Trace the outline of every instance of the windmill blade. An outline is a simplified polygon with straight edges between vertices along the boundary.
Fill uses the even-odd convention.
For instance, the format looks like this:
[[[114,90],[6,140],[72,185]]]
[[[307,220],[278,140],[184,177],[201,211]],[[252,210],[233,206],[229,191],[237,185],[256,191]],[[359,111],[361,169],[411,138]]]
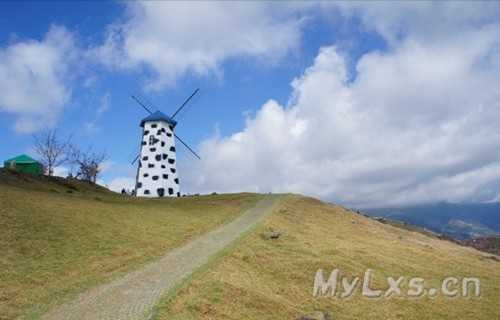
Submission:
[[[131,163],[131,165],[134,165],[137,160],[139,159],[140,155],[141,154],[138,154]]]
[[[175,134],[174,133],[175,138],[176,138],[194,155],[199,159],[201,160],[201,157],[191,148],[180,138]]]
[[[131,163],[131,165],[134,165],[139,158],[140,158],[142,150],[142,140],[141,138],[141,143],[139,145],[139,150],[137,154]],[[135,150],[134,149],[133,154],[136,154],[137,151]],[[130,160],[130,155],[129,158]]]
[[[177,111],[172,114],[171,119],[175,119],[174,118],[187,104],[198,92],[199,90],[199,88],[197,88],[184,102],[177,110]]]
[[[148,112],[151,114],[153,113],[150,109],[137,98],[133,95],[130,97],[133,99],[142,107]]]

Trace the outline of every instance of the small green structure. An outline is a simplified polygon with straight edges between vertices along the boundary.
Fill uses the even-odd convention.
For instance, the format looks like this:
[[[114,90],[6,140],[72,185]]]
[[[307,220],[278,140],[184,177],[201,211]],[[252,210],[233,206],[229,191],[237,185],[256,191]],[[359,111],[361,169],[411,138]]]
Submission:
[[[28,156],[23,154],[11,159],[4,161],[4,168],[9,169],[15,170],[20,172],[38,175],[43,175],[43,165],[39,162],[32,158]]]

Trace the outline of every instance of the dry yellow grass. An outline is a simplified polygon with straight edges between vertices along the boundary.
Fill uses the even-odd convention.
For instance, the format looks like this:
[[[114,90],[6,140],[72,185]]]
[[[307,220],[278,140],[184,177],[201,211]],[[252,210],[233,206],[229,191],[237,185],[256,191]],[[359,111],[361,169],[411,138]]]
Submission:
[[[331,313],[333,319],[433,319],[500,319],[500,263],[477,251],[406,230],[379,223],[341,208],[328,205],[313,199],[295,196],[290,198],[260,226],[240,243],[214,262],[210,268],[195,275],[174,295],[164,301],[157,310],[156,320],[173,319],[298,319],[301,315],[321,310]],[[448,276],[458,277],[475,276],[481,280],[481,298],[447,298],[441,295],[434,298],[424,297],[418,299],[398,298],[373,300],[361,296],[359,287],[353,297],[346,300],[332,297],[314,298],[312,292],[314,275],[319,268],[325,270],[325,277],[335,268],[339,268],[342,274],[349,277],[362,276],[367,267],[375,271],[373,287],[387,290],[386,276],[411,278],[417,276],[426,279],[426,288],[435,287],[440,288],[442,280]],[[270,228],[281,231],[285,234],[277,240],[264,240],[260,235]],[[408,288],[406,283],[400,287],[406,292]]]
[[[203,233],[233,219],[260,199],[261,195],[249,194],[222,195],[152,200],[126,198],[80,183],[69,185],[65,182],[58,182],[0,175],[0,319],[36,318],[50,307],[75,296],[78,292],[132,270]]]

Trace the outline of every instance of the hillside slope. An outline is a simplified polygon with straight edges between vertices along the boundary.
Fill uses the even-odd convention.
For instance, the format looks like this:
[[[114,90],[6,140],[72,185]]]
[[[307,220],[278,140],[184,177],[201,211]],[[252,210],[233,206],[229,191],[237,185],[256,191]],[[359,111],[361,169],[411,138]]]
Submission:
[[[165,298],[157,311],[156,320],[173,319],[246,319],[250,320],[275,319],[430,319],[500,319],[500,263],[497,257],[421,234],[378,222],[339,207],[335,207],[310,198],[294,196],[240,243],[220,257],[208,268],[194,276],[177,292]],[[357,276],[362,280],[366,269],[373,269],[373,278],[370,287],[374,289],[388,290],[386,277],[390,276],[396,279],[403,275],[402,295],[389,298],[369,298],[361,296],[361,282],[349,300],[338,297],[343,290],[339,282],[336,297],[316,297],[312,295],[314,278],[318,269],[323,269],[326,279],[335,267],[349,280]],[[438,293],[436,297],[425,296],[414,298],[407,296],[409,278],[418,276],[425,279],[425,289],[440,288],[445,277],[453,276],[461,280],[465,277],[478,277],[481,284],[481,297],[474,297],[472,287],[469,298],[460,297],[450,298]],[[279,231],[282,235],[276,239],[268,237],[270,230]]]
[[[157,310],[156,319],[319,319],[322,317],[307,317],[319,310],[335,319],[500,319],[500,263],[497,257],[419,233],[380,223],[340,207],[332,206],[310,198],[290,196],[260,225],[193,276],[181,288],[167,296]],[[262,195],[248,194],[221,195],[170,199],[139,199],[123,197],[98,186],[64,179],[15,175],[0,171],[0,244],[3,250],[0,259],[0,319],[36,319],[50,307],[68,301],[80,292],[136,269],[210,230],[234,219],[261,199]],[[481,296],[447,298],[443,296],[412,298],[406,296],[372,299],[361,296],[360,282],[351,298],[312,296],[314,278],[318,269],[323,269],[326,278],[335,267],[349,279],[362,276],[367,268],[375,272],[371,288],[387,290],[386,277],[405,277],[401,290],[408,291],[408,278],[417,276],[424,278],[426,288],[439,288],[446,277],[478,277],[481,282]]]
[[[38,177],[0,172],[0,245],[2,249],[0,257],[0,319],[35,318],[52,306],[64,302],[87,288],[109,280],[137,268],[196,237],[239,216],[241,212],[253,206],[262,196],[254,194],[241,194],[162,199],[140,199],[123,197],[98,186],[82,182],[57,178]]]

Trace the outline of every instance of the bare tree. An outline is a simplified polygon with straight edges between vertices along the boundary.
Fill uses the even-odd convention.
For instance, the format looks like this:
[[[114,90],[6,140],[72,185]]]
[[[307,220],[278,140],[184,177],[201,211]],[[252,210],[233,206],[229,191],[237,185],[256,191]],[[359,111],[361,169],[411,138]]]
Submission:
[[[54,172],[54,168],[63,164],[68,161],[68,153],[70,145],[70,137],[65,140],[61,139],[58,135],[57,129],[47,129],[42,132],[33,136],[34,138],[35,151],[40,158],[40,160],[46,169],[49,176],[52,176]]]
[[[91,182],[96,183],[97,179],[102,171],[103,164],[107,158],[107,154],[104,152],[94,152],[91,147],[86,151],[82,151],[77,148],[73,146],[71,153],[71,161],[78,167],[77,171],[76,178],[87,181]]]

